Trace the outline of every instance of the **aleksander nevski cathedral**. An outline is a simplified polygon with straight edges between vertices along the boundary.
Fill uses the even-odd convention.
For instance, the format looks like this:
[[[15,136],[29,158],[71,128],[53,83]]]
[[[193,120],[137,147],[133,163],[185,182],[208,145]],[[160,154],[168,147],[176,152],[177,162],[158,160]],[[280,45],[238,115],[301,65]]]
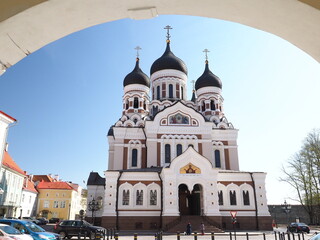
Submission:
[[[91,172],[87,182],[89,203],[93,199],[101,203],[101,208],[93,213],[96,222],[105,227],[115,227],[120,230],[140,230],[162,229],[167,231],[180,224],[184,226],[190,219],[223,229],[233,229],[230,211],[237,211],[237,220],[236,227],[242,229],[271,229],[271,219],[267,204],[265,185],[266,173],[239,171],[237,136],[238,132],[227,119],[224,112],[221,80],[210,71],[208,59],[205,61],[203,74],[196,80],[191,100],[187,95],[187,65],[171,51],[170,43],[169,26],[167,26],[167,39],[165,51],[162,56],[153,62],[149,77],[139,67],[140,58],[136,58],[135,69],[123,79],[123,105],[122,114],[108,132],[109,150],[108,171],[106,169],[104,178],[95,172]],[[92,212],[88,211],[86,216],[90,219]]]

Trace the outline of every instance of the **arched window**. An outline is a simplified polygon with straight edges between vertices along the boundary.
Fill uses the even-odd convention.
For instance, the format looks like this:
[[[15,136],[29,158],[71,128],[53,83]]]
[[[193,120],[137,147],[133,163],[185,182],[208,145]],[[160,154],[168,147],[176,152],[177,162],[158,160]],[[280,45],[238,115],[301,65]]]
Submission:
[[[160,86],[157,86],[157,97],[156,95],[158,101],[159,99],[160,101]]]
[[[202,112],[206,111],[205,110],[205,102],[203,100],[202,105]]]
[[[170,144],[166,144],[165,147],[165,163],[170,163],[171,159],[171,148]]]
[[[194,145],[193,144],[189,144],[188,147],[190,147],[194,148]]]
[[[137,167],[137,154],[138,156],[137,152],[138,153],[137,149],[132,149],[132,159],[131,166],[133,167]]]
[[[126,111],[129,107],[129,103],[127,98],[125,105],[125,106]]]
[[[129,196],[130,194],[129,190],[125,191],[127,190],[123,190],[123,194],[122,205],[129,205],[129,198],[130,200]]]
[[[136,195],[136,205],[143,205],[143,190],[137,190]]]
[[[178,156],[182,154],[182,145],[181,144],[177,144],[176,148],[177,156]]]
[[[223,205],[223,193],[221,189],[218,193],[218,199],[219,205]]]
[[[138,107],[139,104],[138,97],[135,97],[134,100],[134,108],[138,108],[139,106]]]
[[[249,192],[247,191],[243,191],[243,201],[244,205],[250,205],[249,194]]]
[[[150,190],[150,205],[157,205],[157,190]]]
[[[181,97],[182,101],[184,98],[184,94],[183,87],[181,87]]]
[[[215,167],[217,168],[221,168],[220,152],[219,150],[215,150],[214,152],[215,158]]]
[[[230,191],[230,205],[237,205],[236,196],[236,192],[234,191]]]
[[[211,110],[215,110],[215,104],[213,100],[212,99],[210,103],[211,105]]]
[[[169,98],[173,98],[173,85],[171,84],[169,84]]]

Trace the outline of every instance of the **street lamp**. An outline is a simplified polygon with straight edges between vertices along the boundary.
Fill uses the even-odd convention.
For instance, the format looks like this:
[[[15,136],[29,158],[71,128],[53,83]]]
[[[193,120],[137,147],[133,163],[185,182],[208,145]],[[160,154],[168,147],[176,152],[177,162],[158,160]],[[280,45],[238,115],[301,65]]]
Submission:
[[[281,204],[281,208],[283,209],[287,216],[287,221],[289,225],[289,215],[291,211],[291,205],[286,202],[286,201],[285,199],[284,204]]]
[[[94,225],[94,212],[99,210],[100,208],[100,203],[93,198],[88,204],[88,210],[92,212],[92,222]]]

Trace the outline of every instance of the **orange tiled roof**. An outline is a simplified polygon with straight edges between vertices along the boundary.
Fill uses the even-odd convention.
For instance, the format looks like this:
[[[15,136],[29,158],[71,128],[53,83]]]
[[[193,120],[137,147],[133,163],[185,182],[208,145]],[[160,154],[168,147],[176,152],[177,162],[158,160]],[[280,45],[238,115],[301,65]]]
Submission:
[[[43,181],[44,182],[57,182],[57,180],[49,175],[33,175],[32,181],[33,180],[35,182],[39,181],[39,182]]]
[[[25,173],[16,163],[11,157],[7,151],[4,151],[4,156],[2,164],[5,166],[6,166],[15,171],[24,175],[26,175]]]
[[[42,182],[44,181],[40,182],[37,186],[38,189],[59,189],[74,190],[74,188],[70,186],[67,182]]]
[[[0,111],[0,114],[2,114],[14,121],[18,121],[16,119],[7,114],[2,111]]]
[[[35,187],[33,182],[28,179],[30,178],[26,178],[26,181],[24,186],[23,189],[26,190],[33,192],[38,193],[38,192]]]

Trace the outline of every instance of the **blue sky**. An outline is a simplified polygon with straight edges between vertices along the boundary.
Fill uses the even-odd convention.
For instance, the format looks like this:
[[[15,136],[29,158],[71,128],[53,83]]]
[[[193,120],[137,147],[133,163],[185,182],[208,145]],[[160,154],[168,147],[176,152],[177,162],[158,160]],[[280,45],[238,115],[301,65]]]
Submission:
[[[191,98],[192,85],[189,80],[196,80],[203,72],[205,59],[203,49],[210,49],[209,60],[210,70],[222,79],[225,115],[239,131],[238,141],[240,169],[246,171],[260,171],[267,172],[267,194],[269,203],[281,203],[289,197],[294,197],[287,184],[279,183],[278,179],[281,175],[280,168],[299,149],[304,138],[314,128],[320,128],[320,115],[318,109],[320,86],[320,65],[308,55],[288,42],[274,35],[242,25],[225,21],[205,18],[185,16],[160,16],[153,19],[136,21],[125,19],[95,26],[75,33],[50,44],[30,55],[9,69],[0,78],[0,109],[18,120],[18,124],[9,130],[9,152],[21,168],[32,174],[58,174],[64,181],[72,181],[83,185],[83,180],[87,180],[90,171],[98,171],[102,176],[107,167],[108,147],[106,134],[110,126],[120,118],[122,109],[123,79],[134,67],[136,53],[134,49],[138,44],[142,49],[140,56],[140,67],[149,76],[150,65],[164,52],[166,31],[162,28],[168,24],[173,27],[171,34],[171,50],[187,64],[189,73],[188,97]]]

